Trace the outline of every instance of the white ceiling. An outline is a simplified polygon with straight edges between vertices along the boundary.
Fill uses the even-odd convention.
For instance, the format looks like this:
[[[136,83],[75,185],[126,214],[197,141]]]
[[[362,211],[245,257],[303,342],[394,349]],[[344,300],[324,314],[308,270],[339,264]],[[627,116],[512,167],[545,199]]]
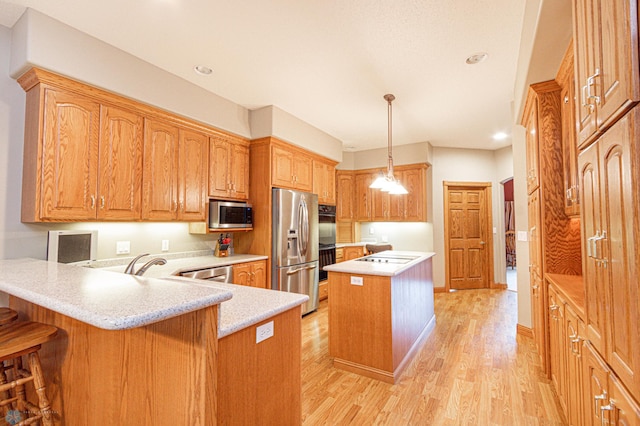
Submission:
[[[428,141],[435,146],[496,149],[510,144],[512,140],[494,141],[491,136],[498,131],[510,132],[513,120],[512,105],[526,0],[270,0],[223,1],[219,0],[14,0],[0,2],[0,24],[10,28],[26,7],[31,7],[245,107],[252,109],[272,104],[343,141],[344,150],[361,150],[387,146],[387,105],[382,95],[393,92],[393,145]],[[488,52],[488,60],[476,65],[466,65],[465,59],[476,52]],[[213,68],[213,74],[207,77],[195,74],[193,68],[197,63]]]

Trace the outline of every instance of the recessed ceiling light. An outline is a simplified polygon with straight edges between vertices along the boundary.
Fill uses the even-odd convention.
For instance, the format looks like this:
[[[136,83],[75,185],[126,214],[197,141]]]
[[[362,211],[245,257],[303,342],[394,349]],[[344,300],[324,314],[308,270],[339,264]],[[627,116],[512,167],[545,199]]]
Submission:
[[[468,64],[473,65],[482,62],[488,58],[488,54],[484,52],[480,52],[472,55],[467,58],[465,62]]]
[[[497,141],[499,141],[504,140],[508,138],[508,135],[504,132],[498,132],[493,135],[493,139]]]
[[[212,69],[206,66],[202,65],[197,65],[194,67],[194,71],[199,74],[202,75],[208,75],[212,74]]]

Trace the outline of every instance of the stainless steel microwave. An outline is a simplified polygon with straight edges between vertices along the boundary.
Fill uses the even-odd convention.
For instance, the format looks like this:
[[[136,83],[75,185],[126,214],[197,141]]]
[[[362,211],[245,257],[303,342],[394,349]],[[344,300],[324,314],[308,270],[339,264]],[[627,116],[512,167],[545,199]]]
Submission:
[[[241,202],[235,202],[211,200],[209,204],[209,228],[212,229],[239,228],[252,228],[253,224],[252,204]]]

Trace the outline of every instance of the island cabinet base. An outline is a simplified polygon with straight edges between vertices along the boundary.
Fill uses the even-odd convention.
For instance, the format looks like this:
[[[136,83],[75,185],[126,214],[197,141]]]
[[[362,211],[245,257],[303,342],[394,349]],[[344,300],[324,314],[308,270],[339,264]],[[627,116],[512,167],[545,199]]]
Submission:
[[[432,268],[431,257],[407,270],[393,276],[366,275],[340,272],[329,272],[329,352],[334,361],[334,367],[343,369],[390,383],[396,383],[416,352],[435,326]]]
[[[297,426],[302,423],[301,386],[301,307],[297,306],[262,322],[221,338],[219,342],[218,375],[218,425],[268,425]],[[258,327],[273,322],[273,336],[256,344]]]
[[[41,347],[40,356],[56,425],[172,425],[177,424],[200,425],[215,425],[217,421],[216,363],[218,346],[217,333],[217,305],[148,325],[127,330],[104,330],[11,296],[9,305],[19,312],[20,318],[51,324],[60,329],[56,338]]]

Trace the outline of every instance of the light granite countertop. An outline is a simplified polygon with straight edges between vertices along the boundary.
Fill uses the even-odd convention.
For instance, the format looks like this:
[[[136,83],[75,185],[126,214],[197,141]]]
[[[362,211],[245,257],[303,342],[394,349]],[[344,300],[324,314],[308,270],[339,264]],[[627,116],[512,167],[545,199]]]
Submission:
[[[18,259],[16,260],[0,260],[0,290],[19,298],[100,328],[113,330],[135,328],[187,313],[231,299],[233,292],[215,287],[206,287],[190,283],[179,285],[168,280],[137,276],[32,259]]]
[[[227,257],[216,257],[212,255],[207,255],[191,257],[175,258],[171,258],[167,257],[167,263],[164,265],[153,265],[145,272],[144,276],[154,278],[163,278],[177,275],[181,272],[208,268],[229,265],[267,259],[269,257],[258,255],[241,254]],[[101,270],[117,272],[124,272],[127,263],[114,266],[100,267]],[[136,264],[136,270],[138,269],[148,261],[153,258],[163,258],[162,253],[141,258]]]
[[[423,261],[429,259],[436,254],[432,252],[426,252],[406,251],[388,250],[371,255],[356,259],[325,266],[323,270],[331,272],[338,272],[365,275],[394,276],[399,274]],[[378,257],[387,257],[392,258],[394,257],[413,258],[406,263],[396,263],[363,261],[362,259],[380,258]]]
[[[174,276],[182,271],[234,264],[266,259],[266,256],[248,255],[236,255],[224,258],[202,256],[168,259],[166,265],[154,265],[141,277],[125,274],[123,265],[94,268],[66,265],[34,259],[0,260],[0,290],[28,301],[100,328],[111,329],[121,329],[134,328],[216,304],[221,304],[219,310],[218,338],[221,338],[302,304],[309,298],[305,295]],[[151,258],[162,256],[155,255],[141,259],[137,265],[137,269]]]

